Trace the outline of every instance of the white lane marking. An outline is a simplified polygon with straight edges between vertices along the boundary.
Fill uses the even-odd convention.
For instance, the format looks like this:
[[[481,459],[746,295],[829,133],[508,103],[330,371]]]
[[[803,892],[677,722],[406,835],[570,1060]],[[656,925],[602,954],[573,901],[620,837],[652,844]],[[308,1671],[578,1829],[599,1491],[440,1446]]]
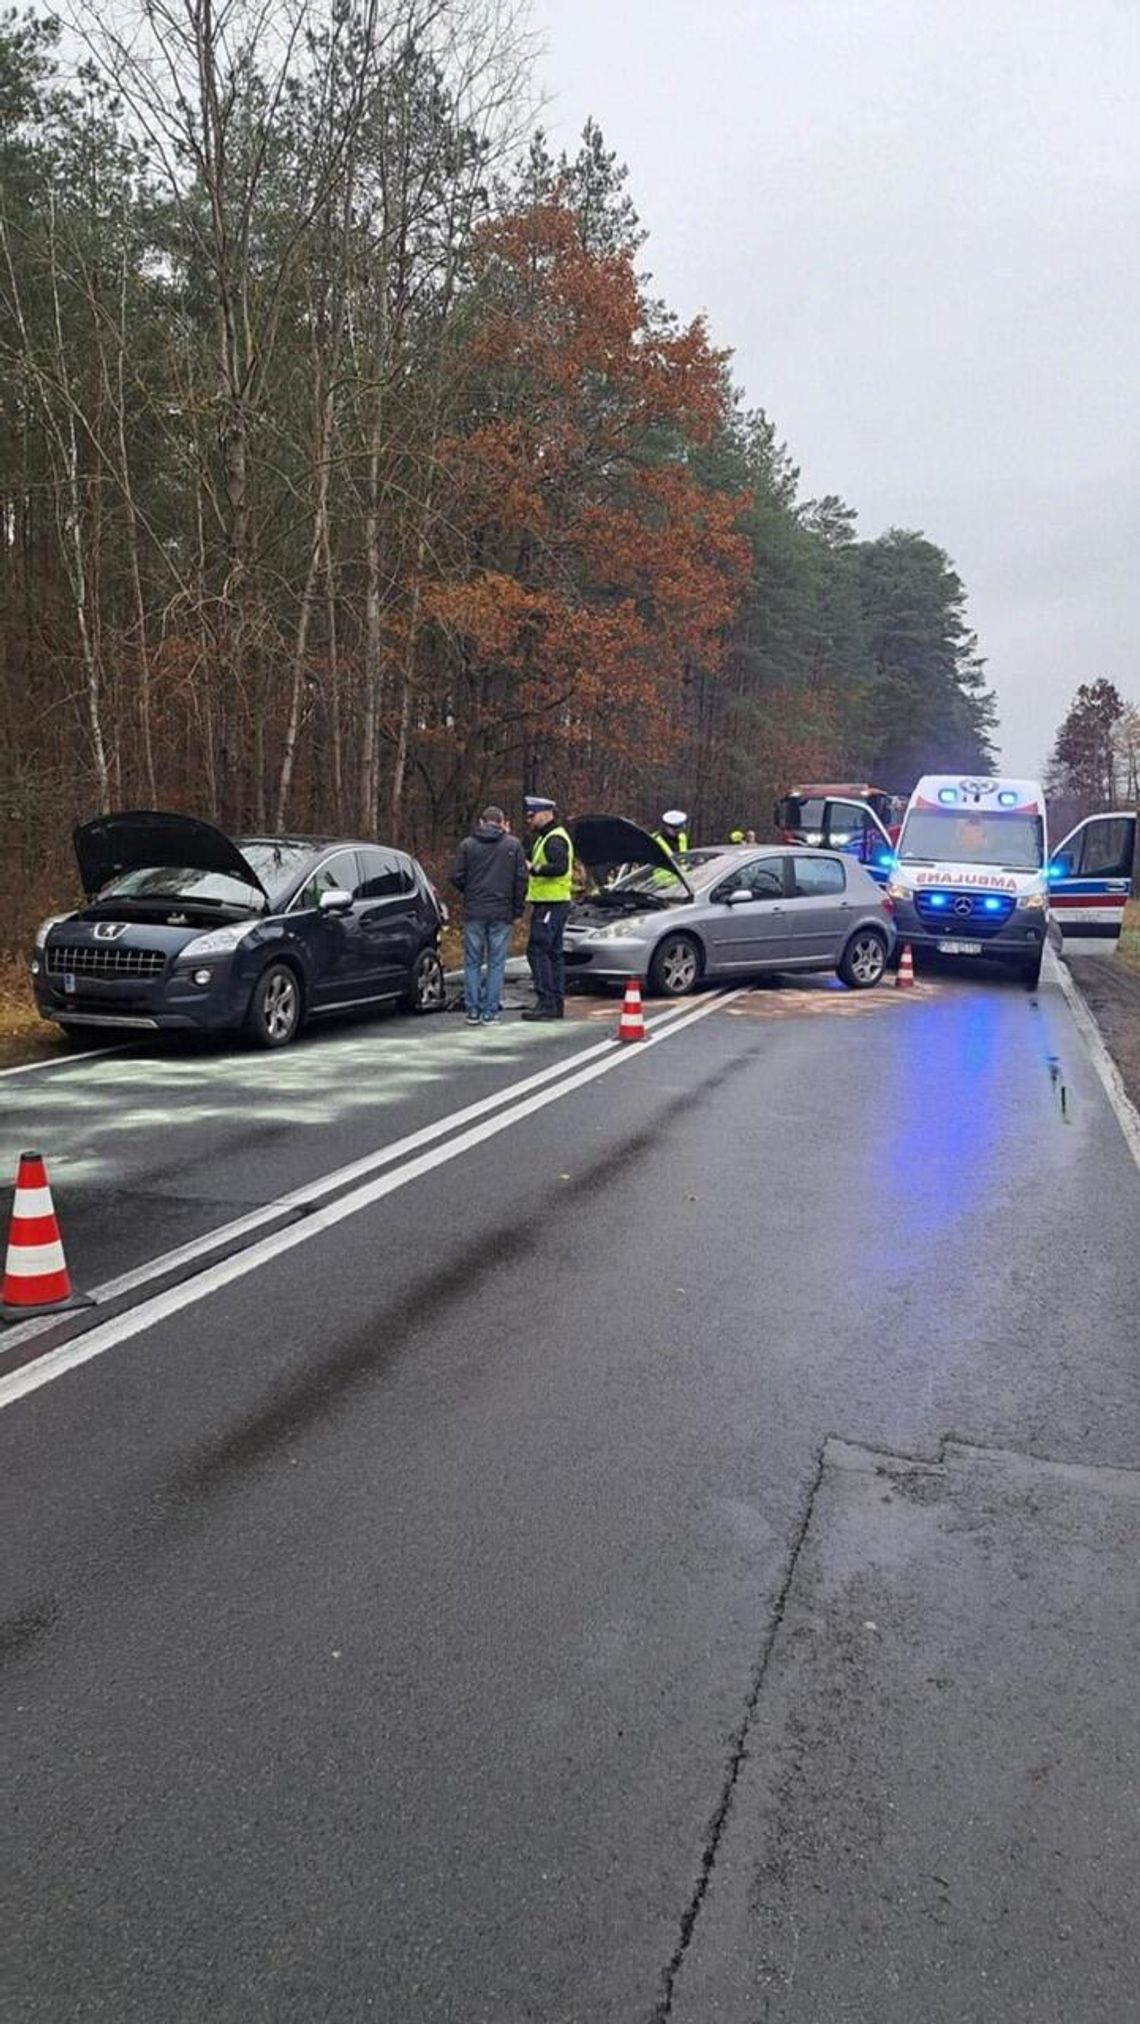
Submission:
[[[1128,1096],[1119,1070],[1104,1041],[1094,1016],[1063,960],[1050,949],[1046,951],[1055,979],[1061,988],[1133,1158],[1140,1169],[1140,1115]]]
[[[27,1063],[0,1069],[0,1078],[30,1073],[35,1071],[66,1068],[82,1062],[125,1051],[125,1042],[118,1045],[79,1053],[60,1058]]]
[[[479,1117],[564,1074],[617,1045],[610,1037],[504,1087],[457,1111],[339,1169],[330,1172],[265,1205],[215,1228],[91,1290],[87,1297],[95,1306],[107,1304],[264,1226],[305,1207],[357,1179],[405,1157]],[[49,1313],[0,1331],[0,1352],[19,1345],[53,1328],[59,1314]],[[667,1008],[647,1022],[651,1031],[679,1017],[686,1008],[681,1004]]]
[[[89,1331],[84,1335],[0,1379],[0,1410],[241,1278],[564,1097],[654,1047],[742,996],[747,986],[714,998],[652,1032],[636,1049],[606,1042],[604,1058],[525,1098],[499,1116],[486,1119],[440,1147],[427,1151],[310,1215]]]

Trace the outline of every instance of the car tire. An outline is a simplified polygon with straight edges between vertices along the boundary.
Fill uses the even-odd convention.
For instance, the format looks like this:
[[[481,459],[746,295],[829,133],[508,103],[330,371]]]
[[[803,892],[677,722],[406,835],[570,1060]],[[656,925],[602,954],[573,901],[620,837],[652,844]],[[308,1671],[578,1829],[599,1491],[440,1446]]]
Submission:
[[[700,948],[690,935],[677,933],[664,936],[654,951],[648,971],[648,993],[653,996],[678,998],[692,991],[700,979],[702,970],[702,956]]]
[[[437,950],[433,948],[422,949],[414,962],[410,986],[401,1001],[403,1009],[422,1014],[444,1011],[447,1000],[446,980],[441,960]]]
[[[296,1038],[303,1022],[302,986],[296,972],[288,963],[273,962],[269,964],[260,976],[254,989],[246,1019],[246,1029],[251,1039],[261,1048],[274,1049],[286,1046]]]
[[[875,928],[866,928],[856,932],[849,941],[837,966],[837,974],[844,985],[853,990],[872,988],[880,983],[887,966],[887,944],[885,939]]]

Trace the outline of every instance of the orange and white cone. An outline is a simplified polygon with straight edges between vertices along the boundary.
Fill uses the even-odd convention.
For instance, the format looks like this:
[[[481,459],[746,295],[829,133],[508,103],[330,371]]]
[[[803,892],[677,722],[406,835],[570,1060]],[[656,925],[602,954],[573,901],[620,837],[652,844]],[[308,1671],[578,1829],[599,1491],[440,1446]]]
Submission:
[[[617,1037],[620,1042],[643,1041],[647,1036],[639,980],[634,978],[627,983]]]
[[[43,1158],[37,1153],[22,1153],[15,1187],[4,1278],[0,1302],[0,1318],[11,1321],[48,1311],[87,1304],[73,1292]]]
[[[912,988],[915,983],[915,975],[912,950],[910,944],[905,944],[902,951],[896,976],[896,988]]]

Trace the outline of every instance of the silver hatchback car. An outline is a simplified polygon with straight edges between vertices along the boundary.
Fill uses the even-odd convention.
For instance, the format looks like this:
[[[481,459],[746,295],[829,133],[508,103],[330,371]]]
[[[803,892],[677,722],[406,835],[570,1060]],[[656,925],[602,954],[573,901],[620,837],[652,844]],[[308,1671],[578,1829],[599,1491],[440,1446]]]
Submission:
[[[567,979],[618,983],[632,976],[644,978],[653,996],[680,997],[705,980],[738,978],[754,974],[834,971],[850,989],[871,988],[881,980],[896,943],[889,900],[860,863],[838,851],[774,845],[694,848],[674,861],[649,833],[620,817],[585,816],[570,824],[578,856],[596,877],[611,877],[575,904],[566,926],[564,944]]]

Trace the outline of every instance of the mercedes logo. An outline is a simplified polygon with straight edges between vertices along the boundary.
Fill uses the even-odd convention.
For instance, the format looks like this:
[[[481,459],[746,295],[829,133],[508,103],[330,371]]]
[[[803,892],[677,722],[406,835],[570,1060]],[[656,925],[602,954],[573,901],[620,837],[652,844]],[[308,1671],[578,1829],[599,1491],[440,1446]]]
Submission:
[[[972,912],[972,901],[970,897],[965,895],[961,895],[953,901],[953,910],[956,915],[967,916]]]

